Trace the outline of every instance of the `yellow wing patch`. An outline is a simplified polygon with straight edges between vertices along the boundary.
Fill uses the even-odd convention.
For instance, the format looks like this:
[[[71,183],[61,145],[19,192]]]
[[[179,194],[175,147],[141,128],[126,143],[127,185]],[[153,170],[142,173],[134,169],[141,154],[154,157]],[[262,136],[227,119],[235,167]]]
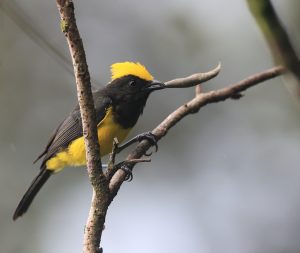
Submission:
[[[116,63],[111,65],[111,79],[114,80],[121,77],[129,75],[133,75],[145,80],[149,81],[153,80],[153,77],[152,76],[144,66],[138,62],[137,63],[131,62],[122,62],[120,63]]]
[[[67,166],[82,166],[86,165],[86,159],[85,146],[83,137],[79,137],[79,138],[70,143],[67,149],[63,150],[47,161],[46,164],[47,169],[57,172]],[[125,129],[115,122],[113,117],[112,108],[109,108],[104,118],[98,125],[97,129],[100,146],[100,152],[101,157],[111,152],[113,139],[117,137],[118,141],[121,142],[125,139],[131,129]]]

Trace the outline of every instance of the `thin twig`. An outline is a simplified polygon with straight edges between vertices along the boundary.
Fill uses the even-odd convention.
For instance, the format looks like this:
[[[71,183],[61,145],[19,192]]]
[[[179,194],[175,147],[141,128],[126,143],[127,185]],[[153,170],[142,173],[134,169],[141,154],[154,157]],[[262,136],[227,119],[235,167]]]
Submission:
[[[171,88],[184,88],[191,87],[196,85],[207,81],[217,76],[219,73],[221,69],[221,63],[219,63],[216,68],[207,72],[203,73],[196,73],[191,75],[187,77],[181,78],[177,78],[170,81],[165,82],[166,87]]]
[[[112,151],[109,156],[109,159],[107,168],[105,172],[105,177],[106,175],[107,180],[110,180],[113,175],[117,169],[116,168],[115,164],[115,160],[117,153],[119,142],[117,138],[114,138],[113,140],[113,144]]]
[[[200,84],[198,85],[196,85],[195,90],[195,95],[198,96],[202,93],[202,88]]]

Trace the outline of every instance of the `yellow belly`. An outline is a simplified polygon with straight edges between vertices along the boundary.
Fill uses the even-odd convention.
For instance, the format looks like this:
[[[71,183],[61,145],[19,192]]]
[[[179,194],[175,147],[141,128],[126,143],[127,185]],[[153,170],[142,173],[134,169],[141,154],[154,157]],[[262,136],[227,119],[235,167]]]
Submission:
[[[51,170],[58,171],[62,169],[67,166],[81,166],[86,165],[86,161],[85,146],[83,136],[71,142],[68,148],[58,153],[53,157],[46,162],[47,169]],[[106,155],[111,152],[113,139],[116,137],[121,143],[126,137],[131,129],[130,128],[126,129],[122,128],[120,125],[115,123],[113,117],[111,108],[109,108],[106,115],[102,121],[98,125],[97,132],[98,130],[98,137],[100,145],[100,153],[101,157]]]

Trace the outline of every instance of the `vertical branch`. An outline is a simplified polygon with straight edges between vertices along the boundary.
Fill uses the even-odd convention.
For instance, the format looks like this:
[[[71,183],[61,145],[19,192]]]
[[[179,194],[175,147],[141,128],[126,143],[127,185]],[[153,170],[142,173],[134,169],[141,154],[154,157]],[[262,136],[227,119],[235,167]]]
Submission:
[[[268,0],[247,0],[248,5],[250,10],[267,41],[276,64],[281,64],[287,67],[297,80],[298,87],[297,88],[297,96],[300,97],[300,64],[299,60],[287,33],[284,28],[279,19],[273,7],[272,3]]]
[[[91,90],[90,77],[89,73],[82,41],[77,27],[74,12],[74,6],[72,0],[57,0],[57,4],[61,19],[61,28],[66,37],[72,59],[77,87],[78,102],[79,102],[83,128],[83,132],[85,143],[87,163],[87,169],[90,180],[93,187],[93,195],[90,213],[85,229],[84,242],[84,252],[98,252],[103,228],[108,205],[108,195],[109,197],[108,183],[102,171],[102,168],[100,156],[100,149],[98,141],[96,120],[94,104]]]

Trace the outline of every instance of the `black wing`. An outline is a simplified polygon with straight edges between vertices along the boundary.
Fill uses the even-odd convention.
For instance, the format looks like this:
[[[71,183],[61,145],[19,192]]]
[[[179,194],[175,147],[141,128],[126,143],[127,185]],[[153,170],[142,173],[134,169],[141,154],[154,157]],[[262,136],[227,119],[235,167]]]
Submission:
[[[83,135],[82,128],[82,124],[80,112],[79,105],[77,105],[67,118],[61,123],[49,140],[44,151],[42,153],[35,161],[39,160],[41,157],[45,156],[42,163],[41,168],[45,163],[45,162],[55,155],[56,153],[65,148],[74,140],[82,136]],[[107,109],[111,104],[111,99],[108,97],[101,97],[101,95],[97,92],[93,94],[99,94],[94,98],[96,113],[96,121],[98,125],[104,117]]]

